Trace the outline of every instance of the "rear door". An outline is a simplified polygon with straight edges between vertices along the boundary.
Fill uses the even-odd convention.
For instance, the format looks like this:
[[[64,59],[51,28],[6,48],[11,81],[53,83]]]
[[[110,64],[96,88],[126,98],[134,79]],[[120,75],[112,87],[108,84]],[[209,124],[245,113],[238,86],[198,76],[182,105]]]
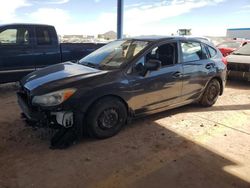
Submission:
[[[183,66],[183,85],[182,96],[184,101],[191,101],[197,99],[203,91],[207,83],[216,73],[216,69],[215,62],[210,59],[207,51],[205,47],[202,43],[195,41],[181,41],[180,44],[181,54],[181,58]]]
[[[58,40],[55,29],[53,27],[45,26],[36,26],[35,29],[36,40],[35,43],[34,52],[36,64],[36,69],[42,68],[51,65],[56,64],[61,62],[61,56],[60,47],[58,41]]]
[[[8,26],[0,30],[0,82],[6,82],[17,81],[21,79],[25,75],[34,70],[35,70],[33,51],[33,39],[34,39],[33,35],[32,28],[28,26],[15,25],[11,26]]]

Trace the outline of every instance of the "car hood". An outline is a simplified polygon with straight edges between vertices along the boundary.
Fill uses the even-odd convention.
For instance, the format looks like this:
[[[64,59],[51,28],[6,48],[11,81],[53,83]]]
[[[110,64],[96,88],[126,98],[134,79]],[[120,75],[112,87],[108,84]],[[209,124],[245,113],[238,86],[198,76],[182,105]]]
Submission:
[[[57,86],[74,82],[80,79],[82,79],[90,77],[97,75],[106,73],[108,71],[104,71],[92,68],[82,65],[69,62],[64,62],[66,63],[63,63],[47,67],[37,71],[31,73],[25,77],[21,80],[21,85],[25,87],[27,89],[31,91],[35,89],[44,85],[50,86],[52,88],[55,86]]]
[[[242,55],[236,55],[232,54],[228,56],[227,55],[227,60],[229,64],[231,62],[236,63],[245,63],[250,64],[250,56]]]

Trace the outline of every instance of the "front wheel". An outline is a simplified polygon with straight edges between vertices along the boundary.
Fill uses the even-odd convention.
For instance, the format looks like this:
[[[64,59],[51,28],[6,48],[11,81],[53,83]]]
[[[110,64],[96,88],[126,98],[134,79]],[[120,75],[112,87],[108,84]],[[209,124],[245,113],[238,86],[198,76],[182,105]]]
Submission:
[[[214,105],[218,98],[220,94],[220,84],[218,80],[214,79],[210,81],[207,86],[200,101],[200,103],[202,106],[209,107],[213,105]]]
[[[123,103],[122,101],[113,97],[106,97],[104,98],[99,100],[92,105],[87,115],[87,130],[89,134],[90,135],[100,139],[107,138],[113,136],[118,133],[124,124],[125,124],[127,116],[127,109]]]

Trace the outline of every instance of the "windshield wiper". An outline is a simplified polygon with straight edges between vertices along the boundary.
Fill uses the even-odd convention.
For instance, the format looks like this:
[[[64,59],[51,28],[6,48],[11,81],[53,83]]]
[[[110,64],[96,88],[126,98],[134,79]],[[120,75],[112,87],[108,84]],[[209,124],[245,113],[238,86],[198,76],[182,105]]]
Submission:
[[[242,55],[242,54],[238,52],[234,52],[231,54],[236,55]]]
[[[242,55],[249,56],[250,54],[245,54],[237,52],[234,52],[231,54],[236,55]]]
[[[97,68],[99,67],[95,64],[90,62],[81,62],[80,64],[93,68]]]

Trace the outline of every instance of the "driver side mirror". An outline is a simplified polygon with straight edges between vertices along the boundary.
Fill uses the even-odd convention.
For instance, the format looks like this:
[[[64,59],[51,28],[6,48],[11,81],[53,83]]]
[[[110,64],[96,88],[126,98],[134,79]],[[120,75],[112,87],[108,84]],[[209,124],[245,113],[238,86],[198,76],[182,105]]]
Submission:
[[[156,71],[160,69],[161,67],[161,61],[153,59],[149,59],[151,60],[148,60],[145,64],[144,66],[142,63],[137,64],[135,68],[138,73],[139,71],[139,75],[144,76],[142,77],[146,77],[150,72],[151,71]]]
[[[161,63],[162,65],[161,61],[155,59],[151,59],[147,61],[144,66],[145,66],[146,70],[151,71],[156,71],[160,69],[161,67]]]

